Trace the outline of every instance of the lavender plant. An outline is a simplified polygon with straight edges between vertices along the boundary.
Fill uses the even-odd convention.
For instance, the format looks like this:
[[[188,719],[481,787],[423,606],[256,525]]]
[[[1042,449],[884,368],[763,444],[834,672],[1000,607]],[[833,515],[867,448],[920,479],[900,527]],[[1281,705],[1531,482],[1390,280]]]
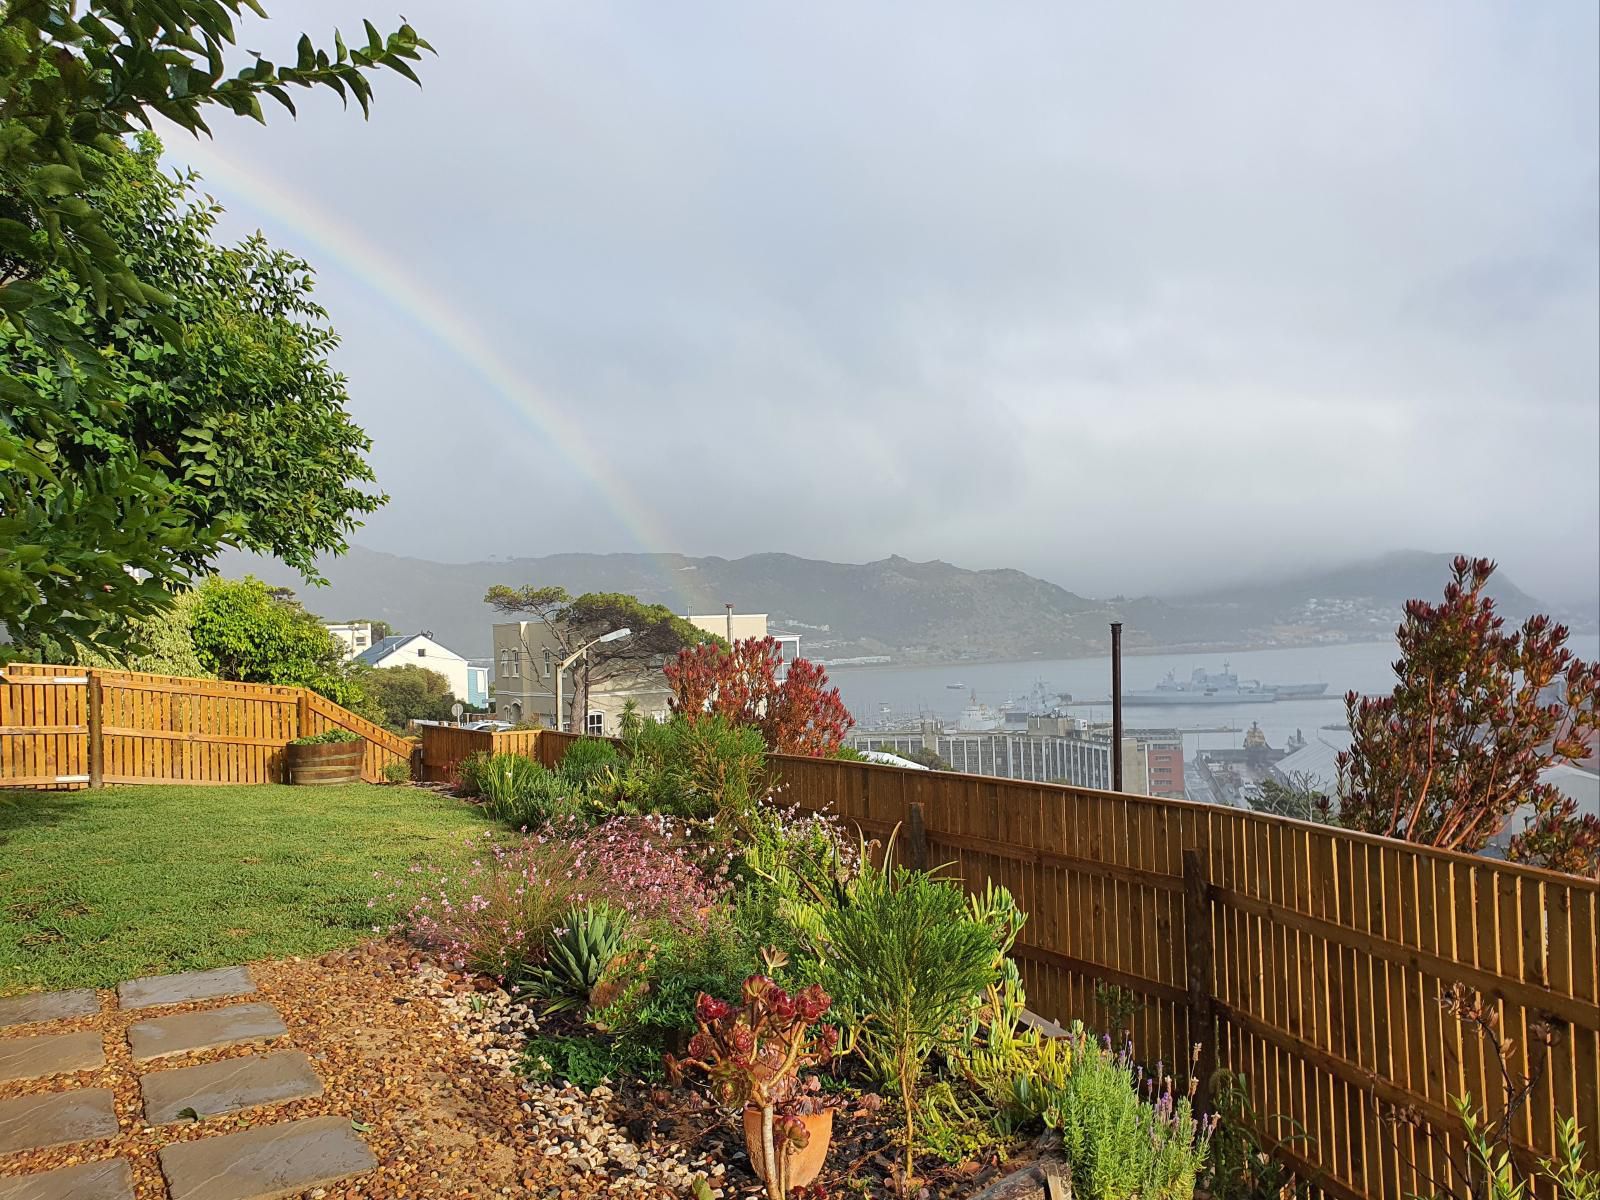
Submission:
[[[1201,1118],[1194,1112],[1192,1098],[1198,1082],[1192,1078],[1184,1091],[1159,1063],[1151,1074],[1135,1063],[1130,1042],[1116,1049],[1108,1036],[1096,1041],[1079,1021],[1070,1029],[1071,1066],[1061,1086],[1051,1088],[1041,1109],[1045,1124],[1058,1133],[1071,1168],[1074,1194],[1089,1200],[1122,1200],[1135,1195],[1144,1200],[1191,1200],[1198,1175],[1206,1162],[1217,1118]]]

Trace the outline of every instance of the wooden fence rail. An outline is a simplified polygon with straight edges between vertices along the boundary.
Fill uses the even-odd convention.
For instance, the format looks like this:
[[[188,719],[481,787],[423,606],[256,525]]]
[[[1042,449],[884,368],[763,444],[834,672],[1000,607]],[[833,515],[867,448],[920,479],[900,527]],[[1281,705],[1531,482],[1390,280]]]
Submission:
[[[123,671],[12,663],[0,671],[0,787],[77,788],[106,784],[167,783],[215,784],[281,782],[286,778],[286,745],[295,738],[338,727],[359,734],[365,743],[363,778],[376,783],[390,762],[410,763],[415,745],[303,688],[172,677]]]
[[[881,838],[899,826],[902,855],[948,866],[971,889],[990,879],[1009,888],[1029,917],[1017,949],[1033,1010],[1057,1020],[1109,1025],[1095,985],[1115,984],[1138,998],[1132,1033],[1142,1057],[1184,1064],[1201,1044],[1205,1062],[1244,1076],[1254,1111],[1282,1137],[1305,1130],[1281,1152],[1333,1198],[1398,1198],[1462,1184],[1466,1153],[1454,1098],[1469,1095],[1496,1120],[1504,1112],[1498,1062],[1490,1048],[1444,1010],[1439,997],[1456,981],[1482,992],[1511,1044],[1510,1068],[1540,1079],[1511,1128],[1525,1162],[1554,1151],[1559,1118],[1577,1117],[1594,1167],[1600,1156],[1600,882],[1235,809],[1028,782],[819,759],[773,756],[779,798],[836,815]],[[556,763],[573,736],[548,732],[539,736],[537,758]]]

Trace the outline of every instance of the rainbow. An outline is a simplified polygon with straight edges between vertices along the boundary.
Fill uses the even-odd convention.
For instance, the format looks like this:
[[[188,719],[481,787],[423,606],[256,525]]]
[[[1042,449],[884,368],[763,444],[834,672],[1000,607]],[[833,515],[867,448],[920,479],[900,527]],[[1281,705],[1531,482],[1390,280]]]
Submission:
[[[477,329],[446,305],[399,260],[356,230],[225,153],[215,142],[179,135],[166,146],[167,159],[193,167],[205,181],[216,180],[247,204],[281,223],[315,248],[318,258],[335,263],[451,355],[482,382],[522,424],[551,445],[592,488],[643,554],[656,554],[675,543],[666,529],[590,441],[582,425],[513,367]],[[661,584],[677,611],[692,611],[694,600],[672,571],[658,563]]]

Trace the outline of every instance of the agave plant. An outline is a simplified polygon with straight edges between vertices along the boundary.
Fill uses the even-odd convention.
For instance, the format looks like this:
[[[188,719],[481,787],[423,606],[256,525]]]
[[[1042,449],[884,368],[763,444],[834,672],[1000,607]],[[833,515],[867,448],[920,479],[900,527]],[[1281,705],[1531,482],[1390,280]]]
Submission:
[[[577,1010],[586,1006],[596,985],[602,980],[607,967],[623,950],[626,941],[628,917],[625,913],[601,901],[567,910],[547,945],[545,965],[535,971],[531,980],[533,990],[547,1000],[546,1012],[553,1013]]]

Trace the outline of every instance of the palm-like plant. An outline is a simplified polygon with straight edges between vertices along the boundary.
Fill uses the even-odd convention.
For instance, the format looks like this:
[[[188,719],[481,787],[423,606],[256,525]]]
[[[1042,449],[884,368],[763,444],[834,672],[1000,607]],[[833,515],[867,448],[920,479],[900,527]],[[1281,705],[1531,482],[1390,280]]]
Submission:
[[[585,1007],[608,966],[624,949],[627,933],[627,915],[602,901],[570,909],[560,920],[548,944],[545,964],[535,972],[531,981],[533,989],[547,1000],[546,1013],[572,1011]]]

